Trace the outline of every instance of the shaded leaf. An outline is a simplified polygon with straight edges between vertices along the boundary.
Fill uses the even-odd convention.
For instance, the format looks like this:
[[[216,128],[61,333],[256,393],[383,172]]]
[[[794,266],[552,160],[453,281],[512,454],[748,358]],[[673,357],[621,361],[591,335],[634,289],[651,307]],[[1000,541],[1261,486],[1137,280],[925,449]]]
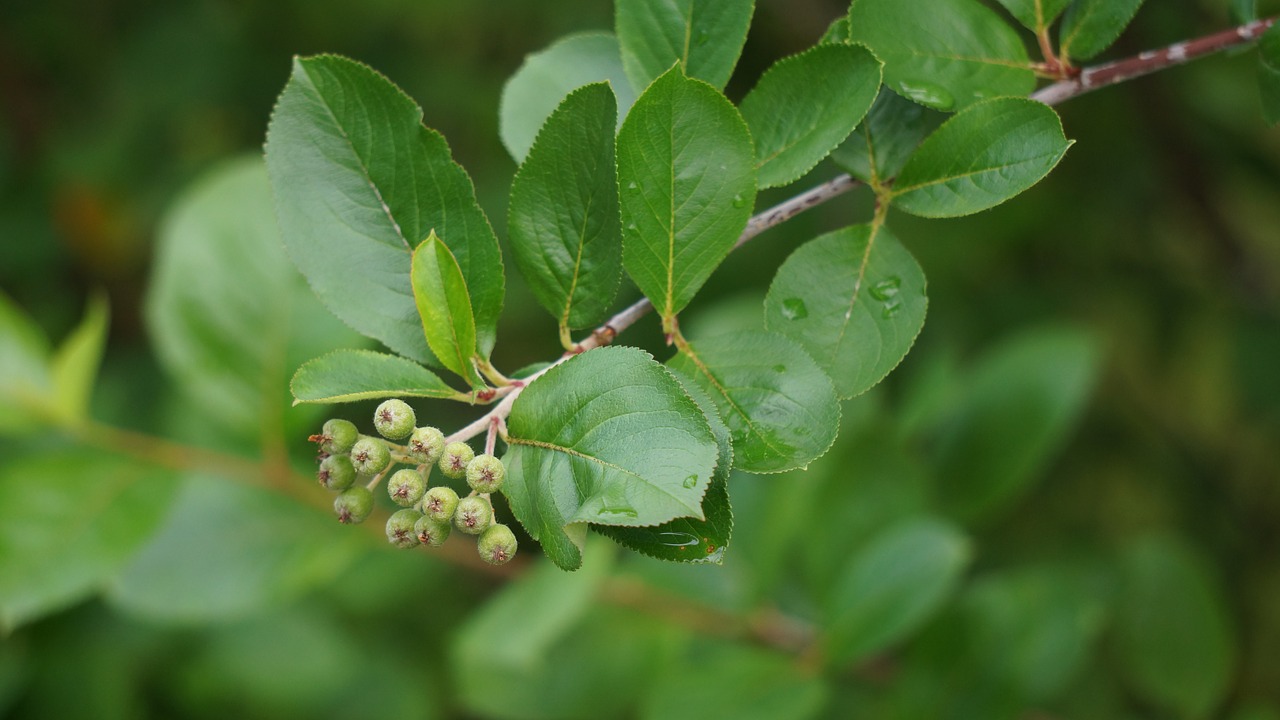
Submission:
[[[1062,57],[1069,60],[1087,60],[1097,55],[1110,46],[1131,21],[1142,4],[1144,0],[1075,0],[1064,16],[1059,33],[1060,46],[1059,51]]]
[[[49,367],[50,344],[42,330],[4,293],[0,291],[0,433],[23,434],[36,431],[52,418],[48,407],[53,401],[55,390]]]
[[[1034,101],[1018,98],[1001,98],[976,104],[955,115],[924,140],[902,169],[893,187],[893,205],[912,214],[928,217],[953,217],[976,213],[1004,202],[1036,184],[1056,166],[1072,143],[1065,138],[1060,119],[1050,107]]]
[[[853,0],[850,10],[850,40],[869,46],[884,63],[885,82],[897,93],[924,105],[945,111],[961,109],[982,99],[1005,95],[1023,96],[1034,90],[1035,78],[1022,39],[999,15],[976,0]]]
[[[735,244],[751,215],[756,189],[753,145],[747,126],[729,100],[704,83],[686,77],[674,67],[650,86],[634,105],[618,136],[617,147],[618,181],[621,194],[624,267],[667,324],[686,305]]]
[[[422,362],[431,360],[414,300],[410,278],[411,253],[433,230],[448,242],[472,296],[478,348],[486,358],[493,346],[505,289],[498,241],[476,199],[470,178],[453,159],[444,137],[422,125],[422,110],[388,79],[359,63],[333,55],[295,59],[292,75],[276,106],[269,126],[266,153],[279,225],[288,253],[325,305],[346,323],[403,355]]]
[[[444,242],[434,232],[414,251],[411,271],[413,291],[424,332],[431,350],[444,366],[465,379],[474,389],[485,386],[472,361],[477,355],[477,330],[469,289],[458,262]]]
[[[757,184],[761,188],[785,185],[800,178],[824,158],[852,132],[874,102],[881,82],[881,62],[867,49],[861,45],[825,44],[781,60],[768,69],[740,104],[741,112],[750,129],[756,148]]]
[[[1073,0],[998,0],[1020,23],[1033,32],[1039,32],[1049,27],[1067,7]]]
[[[669,363],[672,368],[688,376],[711,397],[731,432],[736,469],[756,473],[774,473],[803,467],[827,451],[838,432],[840,409],[831,380],[796,342],[778,333],[762,332],[741,332],[687,344]]]
[[[365,350],[338,350],[309,361],[299,368],[290,385],[296,403],[336,403],[383,398],[406,397],[441,398],[466,400],[469,396],[456,391],[428,369],[402,357]]]
[[[1258,79],[1264,119],[1273,126],[1280,122],[1280,24],[1272,26],[1262,37],[1259,42],[1259,56]]]
[[[923,326],[927,305],[924,274],[915,260],[888,230],[880,226],[860,225],[829,233],[800,246],[779,268],[765,301],[765,327],[798,341],[835,383],[837,393],[844,398],[856,396],[882,380],[905,356]]]
[[[924,138],[941,124],[946,116],[903,98],[885,86],[880,91],[875,103],[861,124],[831,155],[833,162],[853,176],[871,184],[885,184],[895,177]]]
[[[719,89],[727,83],[744,45],[754,8],[754,0],[616,0],[615,7],[617,36],[622,49],[623,66],[634,88],[643,89],[678,62],[686,76],[703,80]]]
[[[609,85],[598,82],[573,91],[548,119],[512,184],[509,209],[509,235],[515,261],[538,301],[556,318],[562,330],[592,326],[606,318],[620,284],[622,246],[615,158],[616,105]]]
[[[652,526],[680,517],[703,517],[701,505],[717,461],[717,443],[703,414],[667,370],[636,348],[604,347],[578,355],[553,368],[527,386],[514,403],[508,422],[507,480],[503,490],[516,517],[556,564],[567,570],[581,565],[581,549],[588,523],[601,525]]]
[[[64,341],[52,358],[51,367],[51,376],[55,392],[57,411],[66,423],[73,424],[87,417],[92,393],[105,347],[109,321],[108,301],[104,295],[97,295],[90,299],[85,316],[81,323]]]
[[[517,163],[523,163],[540,129],[546,120],[570,92],[590,83],[608,81],[616,97],[620,123],[637,96],[622,67],[621,53],[617,39],[612,33],[592,33],[567,35],[541,51],[528,55],[517,72],[510,77],[504,86],[499,109],[500,133],[503,143]]]
[[[667,669],[650,688],[642,705],[641,718],[656,720],[797,720],[820,717],[828,692],[823,679],[805,671],[791,657],[741,644],[709,641],[696,648],[679,663]]]

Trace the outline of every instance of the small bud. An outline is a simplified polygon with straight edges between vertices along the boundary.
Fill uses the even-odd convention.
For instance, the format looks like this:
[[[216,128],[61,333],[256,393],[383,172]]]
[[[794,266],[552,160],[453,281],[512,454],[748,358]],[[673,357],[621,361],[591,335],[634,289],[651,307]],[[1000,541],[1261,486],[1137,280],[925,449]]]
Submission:
[[[452,527],[448,521],[441,522],[424,515],[414,523],[414,530],[420,543],[432,547],[438,547],[443,544],[450,534]]]
[[[380,404],[375,412],[373,424],[380,435],[389,439],[401,439],[407,437],[413,430],[416,423],[416,416],[414,410],[404,401],[397,399],[389,399]]]
[[[475,490],[482,493],[490,493],[499,489],[502,485],[505,478],[505,467],[499,459],[490,454],[483,454],[475,457],[466,467],[466,479],[469,485]]]
[[[411,548],[419,544],[419,539],[415,527],[416,522],[424,516],[416,510],[406,508],[393,513],[389,518],[386,524],[386,535],[389,542],[393,545],[400,548]]]
[[[438,522],[449,522],[453,517],[459,502],[459,498],[456,492],[448,486],[436,486],[429,489],[422,498],[422,511],[430,518]]]
[[[356,426],[349,421],[341,419],[330,419],[324,423],[321,434],[316,438],[319,442],[321,452],[332,454],[343,454],[349,452],[359,436]]]
[[[359,475],[374,475],[386,469],[390,462],[390,450],[382,440],[364,435],[355,443],[351,450],[350,456],[355,469]]]
[[[470,496],[459,500],[454,516],[454,524],[461,532],[471,535],[477,535],[485,531],[490,525],[492,521],[492,509],[486,500],[477,496]]]
[[[428,465],[435,464],[442,455],[444,447],[444,435],[440,430],[434,427],[421,427],[414,430],[407,443],[409,455],[417,462]]]
[[[388,494],[393,501],[403,507],[412,507],[421,499],[426,489],[426,483],[421,474],[415,469],[401,469],[392,474],[388,480],[387,488]]]
[[[470,446],[463,442],[454,442],[446,445],[438,463],[438,467],[445,476],[452,479],[462,479],[466,474],[466,468],[474,457],[474,452]]]
[[[317,476],[321,485],[332,491],[341,491],[347,489],[355,482],[356,472],[350,457],[346,455],[330,455],[320,462]]]
[[[373,509],[373,500],[372,493],[366,488],[362,486],[355,486],[344,491],[335,498],[334,509],[340,522],[344,524],[357,524],[363,522]]]
[[[485,562],[494,565],[501,565],[511,560],[517,552],[517,541],[513,533],[506,524],[494,524],[484,531],[478,541],[478,550],[481,557]]]

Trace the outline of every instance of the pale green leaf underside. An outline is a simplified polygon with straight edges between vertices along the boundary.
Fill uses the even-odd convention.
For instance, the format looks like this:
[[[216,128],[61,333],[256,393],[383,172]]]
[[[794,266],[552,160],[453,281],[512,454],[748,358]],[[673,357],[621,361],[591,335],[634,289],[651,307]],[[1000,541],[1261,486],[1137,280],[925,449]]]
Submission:
[[[1099,54],[1113,43],[1133,19],[1144,0],[1075,0],[1064,16],[1060,30],[1060,55],[1071,60],[1087,60]]]
[[[73,423],[87,416],[92,392],[105,346],[109,320],[107,300],[104,295],[96,295],[90,300],[85,316],[78,327],[67,337],[52,358],[51,371],[58,411],[65,421]]]
[[[268,131],[267,158],[281,231],[288,253],[326,306],[346,323],[410,359],[431,361],[414,301],[410,278],[411,251],[433,230],[447,240],[473,297],[478,347],[486,358],[493,345],[504,292],[502,261],[496,237],[477,201],[467,173],[454,161],[444,137],[422,125],[422,110],[389,80],[364,65],[335,55],[295,59],[293,74],[277,104]]]
[[[1073,0],[998,0],[1020,23],[1033,32],[1037,32],[1050,26]]]
[[[936,520],[918,519],[906,521],[883,532],[858,553],[850,557],[846,566],[838,571],[839,577],[828,599],[824,643],[830,660],[843,666],[874,654],[905,638],[936,612],[954,591],[971,557],[970,543],[956,528]]]
[[[625,347],[608,347],[588,351],[555,367],[529,385],[515,401],[508,421],[509,449],[504,459],[509,471],[504,491],[518,520],[560,567],[573,570],[581,564],[581,549],[587,525],[655,526],[679,517],[702,517],[701,503],[717,463],[717,445],[706,418],[673,377],[642,350]]]
[[[290,383],[296,403],[340,403],[371,399],[399,397],[466,399],[467,395],[457,392],[432,372],[408,359],[393,355],[365,350],[338,350],[309,361],[300,367]]]
[[[840,409],[832,382],[798,343],[778,333],[760,332],[742,332],[712,338],[690,344],[694,357],[684,352],[668,361],[671,367],[692,379],[711,397],[730,431],[737,469],[754,473],[776,473],[803,467],[830,449],[838,431]]]
[[[881,62],[866,48],[860,45],[824,44],[777,62],[762,76],[756,86],[741,102],[740,109],[756,145],[758,186],[764,188],[785,185],[798,179],[824,158],[852,132],[874,102],[881,83]]]
[[[959,109],[985,98],[1000,96],[1024,96],[1034,89],[1035,79],[1022,39],[999,15],[976,0],[854,0],[850,9],[850,40],[869,46],[884,63],[885,82],[898,93],[914,101],[944,111]]]
[[[765,302],[765,328],[787,335],[801,344],[823,370],[830,375],[840,396],[847,399],[865,391],[885,377],[905,356],[923,326],[927,305],[924,273],[914,259],[887,229],[863,225],[831,232],[803,245],[778,269]]]
[[[621,46],[623,66],[634,87],[641,91],[678,61],[687,76],[704,80],[718,89],[723,88],[728,81],[744,45],[754,8],[754,0],[618,0],[615,4],[617,38]]]
[[[974,213],[996,206],[1035,185],[1054,168],[1072,143],[1065,138],[1060,120],[1051,108],[1035,101],[1018,98],[999,98],[974,105],[956,114],[925,140],[908,160],[893,186],[893,206],[923,217],[955,217]]]
[[[573,91],[547,120],[527,158],[514,179],[511,190],[508,225],[513,258],[539,302],[564,328],[580,328],[595,325],[607,316],[620,283],[622,247],[614,148],[617,109],[609,85],[598,82]]]
[[[684,308],[733,246],[750,217],[757,188],[751,135],[736,108],[721,94],[703,82],[685,77],[678,66],[672,68],[650,86],[634,105],[618,136],[617,157],[623,231],[623,261],[626,271],[666,321]]]
[[[519,70],[509,78],[504,87],[500,104],[500,134],[504,145],[517,163],[523,163],[540,129],[548,117],[570,92],[589,83],[608,81],[616,97],[620,123],[637,96],[622,67],[621,52],[616,37],[611,33],[584,33],[566,36],[545,49],[527,56]]]
[[[477,331],[469,290],[458,262],[444,241],[433,232],[413,253],[411,274],[413,291],[423,330],[431,350],[445,367],[462,377],[474,388],[484,387],[484,383],[477,372],[472,360],[477,356]]]

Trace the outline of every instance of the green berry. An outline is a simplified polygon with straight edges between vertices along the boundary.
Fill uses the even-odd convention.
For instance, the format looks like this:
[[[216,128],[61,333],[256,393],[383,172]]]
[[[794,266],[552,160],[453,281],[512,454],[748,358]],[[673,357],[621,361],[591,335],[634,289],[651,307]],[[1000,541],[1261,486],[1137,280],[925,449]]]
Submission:
[[[492,521],[492,509],[486,500],[477,496],[470,496],[459,500],[454,516],[454,524],[461,532],[471,535],[477,535],[485,531],[490,525]]]
[[[350,457],[346,455],[331,455],[321,460],[317,476],[320,484],[329,490],[340,491],[347,489],[355,482],[356,472]]]
[[[503,524],[493,524],[482,533],[478,541],[478,550],[481,557],[485,562],[494,565],[501,565],[511,560],[515,555],[517,548],[517,540],[509,527]]]
[[[349,421],[341,419],[330,419],[324,423],[319,439],[321,451],[333,455],[348,453],[359,437],[357,427]]]
[[[389,448],[382,440],[364,435],[355,443],[351,450],[350,456],[355,469],[358,474],[367,476],[377,474],[387,468],[391,461]]]
[[[428,489],[422,500],[422,510],[430,518],[438,522],[449,522],[453,517],[459,502],[459,498],[456,492],[447,486],[436,486]]]
[[[414,430],[409,438],[408,445],[409,455],[415,460],[422,464],[431,465],[436,463],[442,455],[445,443],[443,433],[435,427],[421,427]]]
[[[362,486],[355,486],[344,491],[335,498],[334,509],[340,522],[344,524],[357,524],[363,522],[373,509],[373,500],[372,493],[366,488]]]
[[[490,493],[499,489],[502,485],[505,478],[505,467],[499,459],[490,454],[483,454],[475,457],[466,467],[466,479],[469,485],[475,490],[482,493]]]
[[[426,490],[426,483],[421,474],[415,469],[401,469],[392,474],[388,480],[387,489],[389,496],[394,502],[403,507],[412,507],[421,499]]]
[[[446,445],[439,460],[438,467],[445,476],[452,479],[462,479],[466,474],[466,468],[474,457],[474,452],[470,446],[463,442],[454,442]]]
[[[419,544],[419,539],[415,527],[416,522],[424,516],[418,511],[406,508],[393,513],[389,518],[386,524],[386,535],[389,542],[393,545],[400,548],[411,548]]]
[[[415,411],[406,403],[398,399],[390,399],[381,403],[375,411],[373,424],[380,435],[389,439],[401,439],[407,437],[413,430],[416,423]]]
[[[420,544],[437,547],[443,544],[450,534],[452,527],[448,521],[437,521],[428,516],[422,516],[414,523],[414,531]]]

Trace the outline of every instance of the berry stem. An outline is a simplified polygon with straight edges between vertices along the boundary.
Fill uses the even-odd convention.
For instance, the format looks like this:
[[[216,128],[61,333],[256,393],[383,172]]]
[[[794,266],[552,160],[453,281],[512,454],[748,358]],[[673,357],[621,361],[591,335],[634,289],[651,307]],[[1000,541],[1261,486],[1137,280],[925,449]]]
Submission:
[[[485,444],[484,454],[493,455],[494,453],[499,426],[502,422],[502,418],[495,416],[491,416]]]
[[[385,475],[387,475],[391,468],[395,466],[394,462],[388,465],[384,470],[374,475],[370,481],[366,486],[367,489],[371,491],[375,489],[381,481]]]

